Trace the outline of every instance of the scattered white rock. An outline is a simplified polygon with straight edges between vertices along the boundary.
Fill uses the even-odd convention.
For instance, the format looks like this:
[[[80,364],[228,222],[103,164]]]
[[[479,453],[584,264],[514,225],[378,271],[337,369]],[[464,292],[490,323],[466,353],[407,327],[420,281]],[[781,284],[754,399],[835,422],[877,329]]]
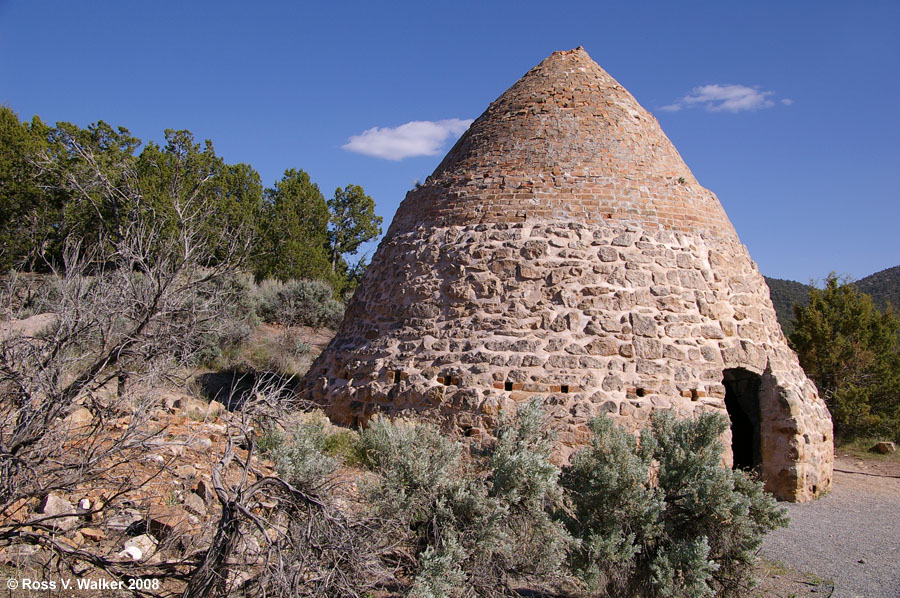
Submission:
[[[155,538],[147,534],[143,534],[129,539],[125,541],[123,552],[130,552],[133,560],[138,561],[150,556],[156,549],[158,543]]]
[[[122,551],[117,555],[118,557],[134,561],[140,561],[143,556],[142,552],[138,547],[134,546],[129,546]]]

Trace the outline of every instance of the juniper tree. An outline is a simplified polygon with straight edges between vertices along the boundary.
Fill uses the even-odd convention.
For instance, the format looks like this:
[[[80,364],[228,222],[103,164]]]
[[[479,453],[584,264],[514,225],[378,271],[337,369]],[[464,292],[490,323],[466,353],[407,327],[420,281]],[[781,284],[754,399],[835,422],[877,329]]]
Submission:
[[[851,284],[842,283],[833,272],[826,280],[823,289],[811,289],[808,305],[794,305],[796,325],[789,339],[806,373],[816,384],[832,415],[836,437],[846,439],[865,434],[888,433],[900,439],[900,320],[889,307],[883,313],[878,310],[869,296],[860,292]]]

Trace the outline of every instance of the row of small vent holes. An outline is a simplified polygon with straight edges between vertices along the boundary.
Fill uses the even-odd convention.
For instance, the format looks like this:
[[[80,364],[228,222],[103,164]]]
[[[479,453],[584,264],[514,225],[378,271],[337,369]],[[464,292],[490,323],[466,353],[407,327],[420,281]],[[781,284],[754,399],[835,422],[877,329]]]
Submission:
[[[459,378],[454,378],[448,374],[436,377],[438,382],[446,386],[455,385],[459,385]],[[400,382],[401,378],[401,373],[398,369],[392,372],[392,379],[395,384]],[[506,381],[504,384],[504,391],[513,391],[513,381]],[[560,392],[564,394],[569,393],[569,385],[560,385]]]
[[[437,381],[445,386],[458,385],[459,380],[452,377],[447,373],[443,376],[438,376]],[[401,378],[401,371],[395,370],[392,377],[395,384],[400,382]],[[504,384],[504,391],[513,391],[513,381],[506,381]],[[635,392],[637,397],[644,397],[647,393],[645,389],[641,388],[637,388]],[[690,397],[692,401],[698,400],[699,394],[696,389],[692,389]],[[564,394],[569,394],[569,385],[560,385],[560,392]]]

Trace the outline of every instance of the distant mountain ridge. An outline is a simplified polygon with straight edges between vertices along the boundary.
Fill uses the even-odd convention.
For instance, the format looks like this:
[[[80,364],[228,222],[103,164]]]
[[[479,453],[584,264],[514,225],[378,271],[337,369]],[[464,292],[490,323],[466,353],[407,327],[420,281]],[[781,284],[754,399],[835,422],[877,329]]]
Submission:
[[[805,305],[809,300],[810,285],[790,280],[764,277],[769,288],[771,297],[778,320],[785,334],[789,335],[793,330],[793,303]],[[871,296],[876,306],[883,311],[889,302],[897,312],[900,308],[900,265],[870,275],[853,283],[859,290]]]
[[[889,302],[894,308],[895,312],[900,311],[900,265],[872,274],[858,281],[855,284],[859,290],[872,296],[875,303],[880,309],[884,309]]]

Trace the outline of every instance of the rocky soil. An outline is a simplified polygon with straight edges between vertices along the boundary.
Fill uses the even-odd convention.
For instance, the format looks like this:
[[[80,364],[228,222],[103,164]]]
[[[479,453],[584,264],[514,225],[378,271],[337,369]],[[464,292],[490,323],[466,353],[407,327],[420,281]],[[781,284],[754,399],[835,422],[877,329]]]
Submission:
[[[231,420],[237,417],[216,401],[208,403],[181,393],[169,392],[160,397],[161,408],[153,412],[149,424],[159,432],[148,440],[142,457],[135,461],[111,464],[103,476],[83,483],[72,493],[51,492],[42,500],[18,504],[1,515],[24,522],[49,515],[72,515],[55,520],[53,536],[57,543],[117,562],[139,562],[150,564],[195,557],[208,547],[221,510],[212,488],[211,473],[224,451]],[[51,554],[30,545],[0,549],[0,579],[54,579],[88,577],[96,579],[104,576],[85,565],[72,572],[47,571]],[[130,424],[130,417],[121,417],[100,432],[111,437]],[[250,463],[263,475],[273,474],[272,463],[254,456]],[[241,468],[233,467],[225,472],[226,483],[238,481]],[[123,478],[130,480],[131,490],[121,492]],[[246,450],[237,449],[238,457],[246,459]],[[88,410],[77,410],[74,415],[84,411],[84,417],[91,418]],[[82,425],[86,422],[71,420],[71,425]],[[19,588],[19,596],[31,595]],[[258,509],[272,508],[266,505],[257,505]]]

